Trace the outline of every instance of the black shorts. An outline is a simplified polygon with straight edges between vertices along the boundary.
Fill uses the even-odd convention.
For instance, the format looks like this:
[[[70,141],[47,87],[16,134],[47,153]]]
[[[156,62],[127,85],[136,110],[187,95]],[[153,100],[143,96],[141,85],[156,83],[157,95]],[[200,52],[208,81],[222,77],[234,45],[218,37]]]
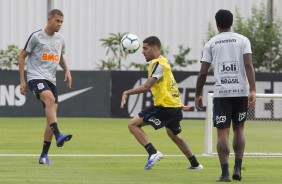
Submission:
[[[213,117],[214,127],[221,128],[230,128],[231,122],[231,121],[235,124],[244,123],[247,117],[247,110],[248,110],[247,106],[248,102],[248,98],[246,97],[225,97],[223,98],[214,98],[213,103]]]
[[[141,117],[145,123],[150,125],[154,127],[156,130],[161,128],[164,127],[168,128],[176,135],[180,133],[181,131],[180,121],[181,121],[183,117],[181,108],[175,108],[156,106],[154,106],[142,111],[138,114]]]
[[[30,89],[36,97],[38,99],[40,99],[40,94],[42,91],[49,90],[51,91],[55,98],[55,103],[58,103],[58,96],[56,86],[54,84],[47,80],[41,79],[36,79],[28,81],[28,85]]]

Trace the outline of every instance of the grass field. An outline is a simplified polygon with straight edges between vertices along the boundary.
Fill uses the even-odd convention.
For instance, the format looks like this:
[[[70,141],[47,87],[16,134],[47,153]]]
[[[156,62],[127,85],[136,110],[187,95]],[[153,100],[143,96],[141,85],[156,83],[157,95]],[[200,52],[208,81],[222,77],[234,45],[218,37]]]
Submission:
[[[204,121],[200,120],[186,120],[182,122],[183,136],[189,143],[199,160],[204,165],[204,170],[200,171],[193,171],[185,169],[190,165],[187,160],[167,137],[164,129],[155,132],[151,127],[144,127],[155,147],[163,153],[165,157],[161,162],[157,163],[153,170],[147,171],[143,170],[147,157],[146,151],[140,146],[132,135],[128,132],[127,125],[128,119],[71,118],[59,118],[59,127],[63,133],[71,133],[74,135],[73,139],[62,148],[57,148],[54,143],[50,148],[49,157],[54,164],[49,166],[39,165],[38,159],[42,146],[42,136],[45,123],[45,118],[0,118],[1,133],[0,136],[0,183],[7,184],[47,183],[58,184],[112,184],[172,184],[193,183],[197,184],[214,183],[217,178],[220,174],[220,168],[217,156],[202,157],[204,138]],[[259,122],[251,122],[246,125],[246,135],[247,139],[246,152],[271,152],[282,153],[282,136],[281,131],[282,127],[282,123],[272,123],[268,124]],[[282,179],[282,157],[245,157],[243,165],[244,170],[242,171],[243,179],[240,183],[255,183],[260,184],[281,183]],[[234,163],[234,157],[230,157],[230,172]]]

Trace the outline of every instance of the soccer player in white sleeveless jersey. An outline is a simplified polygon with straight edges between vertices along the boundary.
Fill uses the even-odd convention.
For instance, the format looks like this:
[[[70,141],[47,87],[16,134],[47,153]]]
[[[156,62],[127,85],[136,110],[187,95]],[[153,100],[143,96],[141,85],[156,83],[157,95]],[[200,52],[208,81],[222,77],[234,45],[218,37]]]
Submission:
[[[196,84],[195,107],[199,110],[201,110],[202,102],[202,90],[205,83],[208,71],[211,64],[215,67],[213,70],[216,81],[214,85],[213,116],[214,125],[217,129],[217,149],[219,160],[221,165],[222,173],[217,182],[230,182],[229,173],[229,167],[228,163],[230,150],[228,142],[231,123],[231,121],[234,134],[233,143],[233,147],[235,155],[235,164],[232,177],[235,180],[241,180],[241,173],[242,163],[245,145],[244,130],[244,124],[246,120],[248,107],[253,106],[256,100],[255,95],[256,91],[255,84],[255,76],[252,61],[252,56],[251,45],[249,39],[242,35],[231,32],[231,27],[233,23],[233,14],[227,10],[219,10],[215,16],[217,27],[219,32],[220,33],[213,37],[205,44],[201,61],[201,67]]]
[[[49,165],[51,162],[48,157],[48,153],[53,136],[55,135],[57,147],[62,147],[66,141],[68,141],[72,138],[72,134],[61,134],[58,127],[57,120],[58,96],[56,86],[56,73],[58,64],[65,72],[65,80],[69,88],[71,88],[72,80],[71,74],[64,59],[65,47],[64,39],[62,35],[58,33],[62,25],[64,18],[63,13],[57,9],[51,10],[48,15],[48,22],[46,27],[31,34],[24,48],[20,54],[18,59],[20,78],[20,90],[22,95],[26,95],[26,83],[24,74],[25,60],[27,56],[27,82],[30,89],[37,98],[42,101],[44,107],[47,120],[44,135],[44,140],[42,152],[39,159],[39,164]]]

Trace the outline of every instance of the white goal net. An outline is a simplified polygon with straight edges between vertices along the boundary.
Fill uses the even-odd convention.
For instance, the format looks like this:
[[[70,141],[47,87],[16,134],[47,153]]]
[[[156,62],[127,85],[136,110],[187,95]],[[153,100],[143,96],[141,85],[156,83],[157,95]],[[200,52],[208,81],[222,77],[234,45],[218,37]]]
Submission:
[[[248,109],[248,113],[247,120],[245,124],[245,136],[246,142],[245,155],[251,155],[274,156],[282,156],[282,94],[256,94],[256,103],[254,107]],[[213,93],[208,93],[205,123],[204,153],[202,154],[207,155],[212,155],[216,154],[216,128],[213,127]],[[231,154],[233,154],[232,145],[233,133],[231,127],[230,132],[230,142],[229,142]]]

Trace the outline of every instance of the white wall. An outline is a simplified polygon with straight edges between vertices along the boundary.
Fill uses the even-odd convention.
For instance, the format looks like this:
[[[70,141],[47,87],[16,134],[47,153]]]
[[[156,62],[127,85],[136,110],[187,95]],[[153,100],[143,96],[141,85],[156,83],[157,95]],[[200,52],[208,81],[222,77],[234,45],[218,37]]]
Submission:
[[[170,53],[167,58],[172,59],[172,55],[178,53],[178,45],[181,44],[192,49],[189,55],[190,59],[200,59],[203,42],[206,38],[207,27],[209,21],[215,26],[214,15],[219,9],[230,9],[233,13],[238,6],[241,15],[244,17],[250,16],[253,5],[259,6],[262,2],[267,3],[267,0],[166,0],[53,0],[54,7],[62,10],[65,15],[65,19],[62,30],[60,32],[64,35],[66,43],[66,56],[69,67],[73,70],[92,70],[96,68],[96,64],[102,59],[106,59],[106,50],[102,47],[99,39],[107,37],[109,33],[117,33],[130,32],[134,33],[140,37],[141,41],[148,36],[155,35],[160,38],[164,46],[170,48]],[[32,32],[45,27],[47,20],[47,0],[0,0],[0,49],[6,48],[8,44],[15,44],[23,48],[26,41]],[[142,48],[137,53],[129,56],[125,64],[132,60],[141,63],[145,62],[142,53]],[[187,67],[183,70],[199,70],[199,63]],[[274,0],[274,6],[277,10],[282,8],[282,1]],[[282,18],[282,10],[276,13]]]

